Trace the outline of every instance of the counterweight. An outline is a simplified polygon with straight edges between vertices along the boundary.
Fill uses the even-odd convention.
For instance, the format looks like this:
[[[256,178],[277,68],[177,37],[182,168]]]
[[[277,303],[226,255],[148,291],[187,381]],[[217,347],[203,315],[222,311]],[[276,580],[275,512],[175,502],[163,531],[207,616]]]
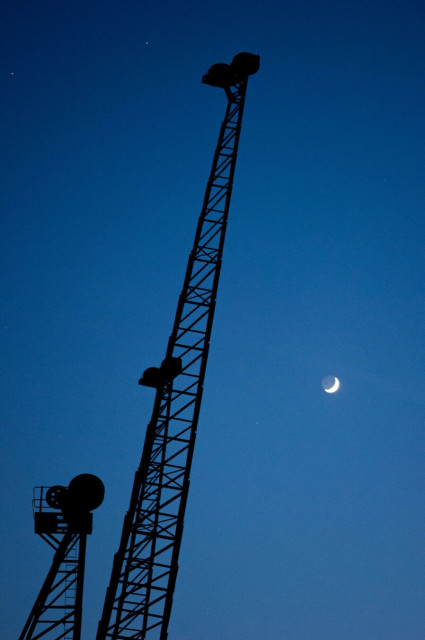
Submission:
[[[111,576],[96,639],[166,640],[176,578],[190,474],[217,291],[248,77],[259,69],[259,56],[244,53],[236,55],[231,65],[219,64],[212,66],[202,82],[225,89],[227,108],[221,128],[192,249],[165,358],[160,367],[146,370],[139,384],[156,388],[156,394],[152,416],[148,425],[141,461],[136,473],[128,511],[125,517],[119,549],[114,558]]]

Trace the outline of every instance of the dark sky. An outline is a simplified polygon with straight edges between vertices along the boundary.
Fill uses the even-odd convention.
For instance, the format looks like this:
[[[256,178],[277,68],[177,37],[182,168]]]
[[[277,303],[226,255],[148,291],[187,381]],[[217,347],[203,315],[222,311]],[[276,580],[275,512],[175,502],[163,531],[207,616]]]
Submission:
[[[1,14],[1,54],[2,368],[2,599],[3,639],[17,638],[49,566],[52,550],[33,533],[32,490],[35,485],[66,484],[83,471],[102,477],[107,497],[97,512],[87,554],[84,640],[94,636],[153,401],[153,391],[136,385],[142,370],[163,360],[226,101],[222,91],[200,84],[207,67],[247,50],[261,55],[261,71],[250,80],[196,449],[169,640],[424,640],[424,331],[425,7],[420,1],[264,1],[172,2],[49,0],[35,2],[5,1]],[[333,395],[324,394],[320,380],[328,374],[340,377],[341,389]]]

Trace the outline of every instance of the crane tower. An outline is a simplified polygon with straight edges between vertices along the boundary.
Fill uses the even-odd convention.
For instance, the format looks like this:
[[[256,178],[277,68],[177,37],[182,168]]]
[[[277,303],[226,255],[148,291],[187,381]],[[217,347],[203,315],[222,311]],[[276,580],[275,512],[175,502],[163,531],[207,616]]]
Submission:
[[[92,533],[92,511],[102,504],[104,493],[104,485],[98,477],[91,474],[81,474],[72,479],[68,487],[57,485],[50,487],[35,487],[33,499],[35,530],[55,551],[51,566],[49,570],[20,636],[18,640],[37,640],[43,638],[47,640],[80,640],[81,634],[83,592],[86,541],[87,535]]]
[[[154,388],[156,392],[151,420],[148,425],[140,464],[136,472],[128,510],[125,516],[119,548],[114,557],[111,575],[96,640],[166,640],[178,567],[178,563],[189,484],[189,478],[201,401],[230,201],[248,77],[258,71],[259,56],[241,52],[228,64],[214,64],[202,80],[206,84],[224,89],[227,99],[225,116],[221,127],[203,204],[176,314],[165,357],[160,366],[147,369],[139,381],[141,385]]]

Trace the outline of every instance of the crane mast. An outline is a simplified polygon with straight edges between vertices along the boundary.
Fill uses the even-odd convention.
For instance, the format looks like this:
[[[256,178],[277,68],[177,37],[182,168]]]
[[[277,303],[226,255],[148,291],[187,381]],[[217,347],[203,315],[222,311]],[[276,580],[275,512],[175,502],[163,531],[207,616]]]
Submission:
[[[201,402],[229,208],[248,77],[259,69],[259,56],[241,52],[230,63],[213,65],[203,79],[203,83],[225,89],[227,103],[191,253],[165,358],[160,366],[147,369],[138,383],[156,389],[153,411],[147,429],[141,461],[135,475],[129,508],[125,516],[119,548],[114,557],[111,575],[96,640],[166,640],[178,567],[178,560],[183,530],[183,522],[189,487],[189,479]]]
[[[87,535],[92,533],[92,511],[102,504],[104,493],[104,487],[101,480],[91,474],[82,474],[73,478],[68,487],[57,485],[50,487],[35,487],[33,501],[35,530],[55,551],[51,566],[49,570],[20,636],[18,640],[38,640],[42,638],[46,640],[80,640],[81,636],[83,590],[86,546]]]

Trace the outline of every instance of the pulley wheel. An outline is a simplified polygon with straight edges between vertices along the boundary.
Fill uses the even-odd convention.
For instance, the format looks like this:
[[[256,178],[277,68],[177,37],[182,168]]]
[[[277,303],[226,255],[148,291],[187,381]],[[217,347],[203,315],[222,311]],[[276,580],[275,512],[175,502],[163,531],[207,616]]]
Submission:
[[[62,508],[67,491],[66,487],[60,485],[56,485],[49,488],[46,493],[46,500],[48,505],[53,508],[58,509]]]

